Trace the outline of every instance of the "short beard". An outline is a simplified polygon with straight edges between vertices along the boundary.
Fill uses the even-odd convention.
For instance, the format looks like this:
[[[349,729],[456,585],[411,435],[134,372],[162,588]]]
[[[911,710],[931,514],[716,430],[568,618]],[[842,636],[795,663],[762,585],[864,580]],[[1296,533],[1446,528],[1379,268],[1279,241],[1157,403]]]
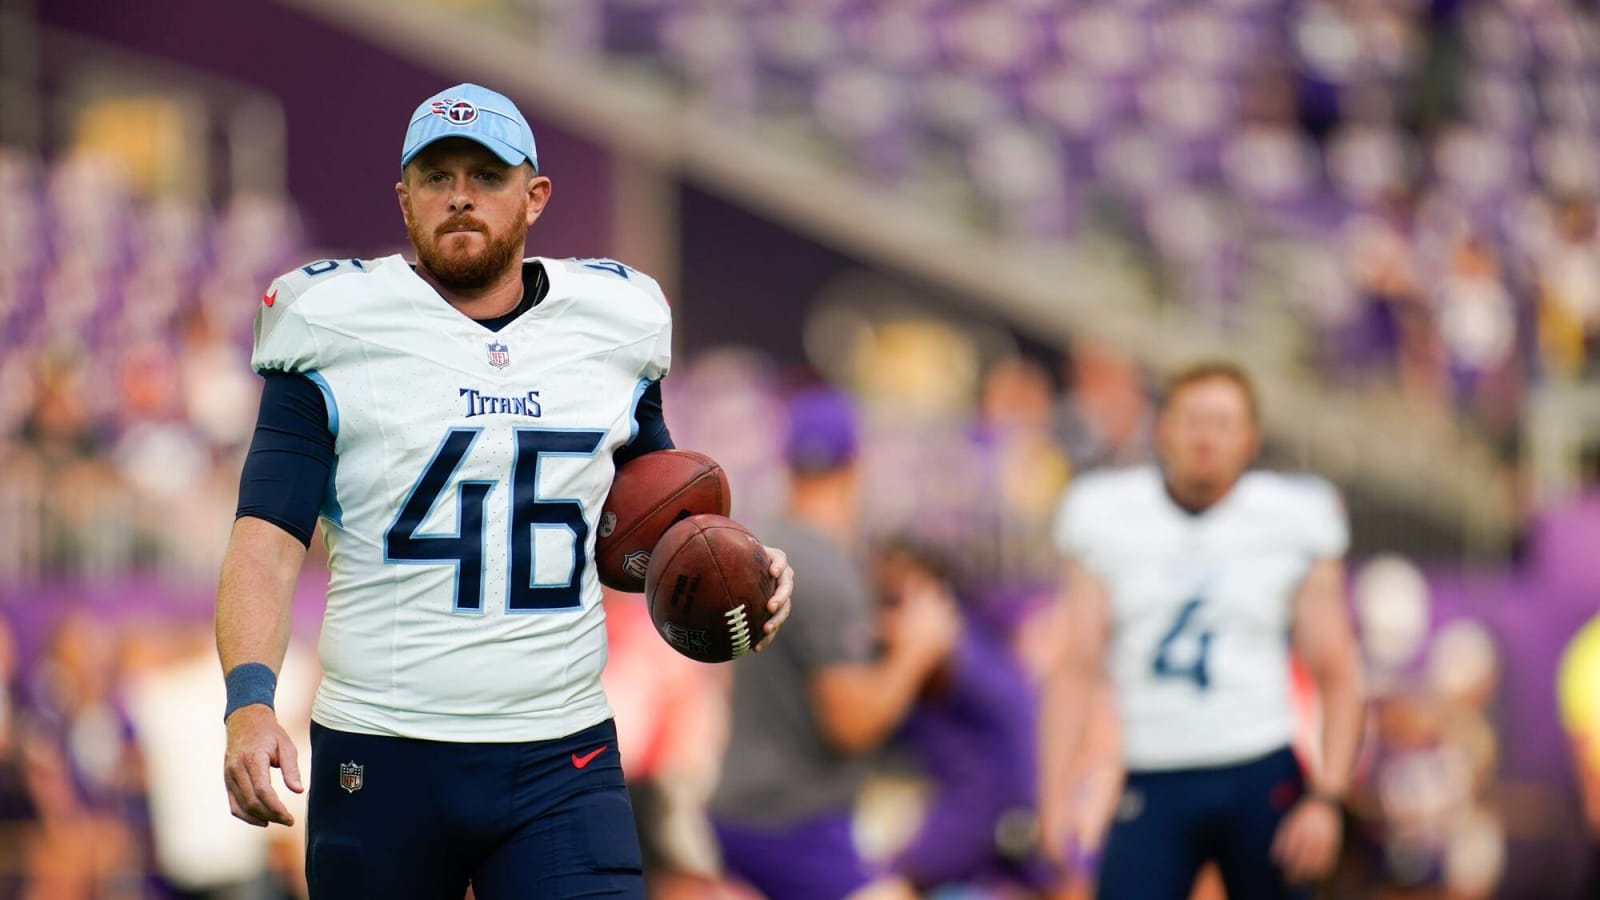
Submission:
[[[488,239],[485,248],[475,255],[448,254],[441,249],[442,242],[450,236],[443,233],[445,229],[465,224],[483,226],[481,222],[463,217],[452,218],[438,227],[433,235],[424,233],[413,218],[407,225],[408,235],[417,253],[418,263],[442,286],[452,290],[469,293],[489,287],[522,258],[527,229],[519,210],[513,221],[501,233],[484,227]]]

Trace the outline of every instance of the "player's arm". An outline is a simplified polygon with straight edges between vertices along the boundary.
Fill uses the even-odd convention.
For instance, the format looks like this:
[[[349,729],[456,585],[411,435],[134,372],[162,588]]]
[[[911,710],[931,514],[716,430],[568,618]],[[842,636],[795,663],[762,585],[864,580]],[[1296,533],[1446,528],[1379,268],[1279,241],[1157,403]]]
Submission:
[[[1295,595],[1291,639],[1293,650],[1317,684],[1322,712],[1322,745],[1319,765],[1308,776],[1308,794],[1285,822],[1274,845],[1274,855],[1293,881],[1308,881],[1324,875],[1335,863],[1339,840],[1339,808],[1349,793],[1365,717],[1365,690],[1359,648],[1345,605],[1345,571],[1341,559],[1331,558],[1315,561]]]
[[[273,791],[269,770],[273,765],[283,769],[286,786],[298,793],[302,789],[293,745],[268,702],[288,646],[290,603],[307,547],[276,525],[250,516],[237,518],[224,559],[217,599],[216,630],[218,650],[230,695],[230,707],[242,700],[244,704],[226,714],[228,743],[224,773],[233,816],[259,827],[273,822],[291,826],[294,820]]]
[[[1065,611],[1059,618],[1063,650],[1043,684],[1039,722],[1040,772],[1039,810],[1046,851],[1054,856],[1063,852],[1069,835],[1074,832],[1072,790],[1074,779],[1083,771],[1090,722],[1113,721],[1113,717],[1103,714],[1110,698],[1105,676],[1105,655],[1109,634],[1108,596],[1103,584],[1078,561],[1069,559],[1064,571],[1061,603]]]
[[[907,592],[898,608],[887,617],[884,635],[885,651],[876,662],[837,663],[816,668],[809,680],[810,695],[820,732],[835,750],[849,755],[875,749],[905,717],[929,676],[948,655],[959,635],[960,619],[953,600],[945,591],[931,588]]]
[[[1322,714],[1322,755],[1317,771],[1311,774],[1310,790],[1317,796],[1341,803],[1349,791],[1365,717],[1365,692],[1359,647],[1345,604],[1345,574],[1342,560],[1324,559],[1313,564],[1295,597],[1292,642],[1294,651],[1318,685]]]
[[[216,606],[216,639],[228,691],[228,706],[224,713],[228,734],[225,776],[233,815],[258,827],[273,822],[289,825],[294,821],[271,787],[270,768],[278,765],[290,790],[302,791],[294,745],[277,721],[272,704],[276,678],[287,649],[292,598],[335,454],[322,393],[305,376],[268,372],[251,448],[241,476],[239,511],[223,561]]]

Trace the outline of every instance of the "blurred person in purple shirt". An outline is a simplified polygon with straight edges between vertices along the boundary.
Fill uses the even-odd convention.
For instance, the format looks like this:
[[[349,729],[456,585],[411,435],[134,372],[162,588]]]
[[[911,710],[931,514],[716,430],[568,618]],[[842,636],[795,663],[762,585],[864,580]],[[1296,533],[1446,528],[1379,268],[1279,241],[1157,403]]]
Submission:
[[[948,596],[935,591],[910,592],[877,631],[869,586],[857,552],[858,502],[857,435],[854,411],[844,396],[814,389],[791,398],[785,451],[791,475],[787,517],[766,532],[784,535],[792,566],[809,574],[799,584],[787,640],[734,666],[729,741],[710,808],[725,868],[772,900],[912,897],[906,884],[860,857],[851,833],[852,810],[869,758],[899,726],[928,679],[956,641],[960,620]]]
[[[929,680],[900,733],[931,784],[931,801],[913,838],[896,856],[892,867],[921,891],[954,884],[975,884],[1043,890],[1057,880],[1035,848],[1036,755],[1034,746],[1036,692],[1002,634],[969,618],[954,646]],[[946,596],[954,604],[952,577],[940,559],[930,550],[901,539],[879,552],[875,574],[883,615],[892,616],[907,599],[920,593]]]

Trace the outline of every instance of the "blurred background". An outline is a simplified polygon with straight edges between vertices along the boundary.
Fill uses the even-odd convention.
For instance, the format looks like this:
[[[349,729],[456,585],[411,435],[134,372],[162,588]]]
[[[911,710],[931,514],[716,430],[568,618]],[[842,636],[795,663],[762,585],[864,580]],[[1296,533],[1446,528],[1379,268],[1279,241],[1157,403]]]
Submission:
[[[1600,627],[1574,641],[1600,609],[1600,13],[1583,0],[170,0],[0,0],[0,897],[295,897],[302,835],[265,835],[229,819],[220,777],[222,685],[210,639],[210,603],[260,388],[247,360],[256,299],[273,276],[317,257],[372,257],[406,249],[391,187],[405,120],[420,98],[467,79],[512,95],[532,122],[555,198],[530,238],[530,253],[616,257],[659,278],[674,303],[678,347],[665,405],[677,444],[708,452],[731,472],[737,518],[760,524],[784,501],[779,397],[797,384],[824,381],[856,397],[863,417],[864,529],[874,539],[911,539],[946,562],[969,628],[995,638],[1032,690],[1052,648],[1040,646],[1058,567],[1049,528],[1061,492],[1077,472],[1148,460],[1153,391],[1163,374],[1204,355],[1238,360],[1261,381],[1270,467],[1319,471],[1341,486],[1353,522],[1351,597],[1376,693],[1344,864],[1328,896],[1577,898],[1600,840]],[[637,597],[614,595],[609,682],[635,779],[654,785],[640,827],[658,831],[659,893],[706,897],[669,873],[710,870],[704,839],[681,813],[714,774],[702,737],[721,715],[714,671],[679,660],[654,636]],[[916,830],[928,781],[910,728],[860,805],[860,843],[886,858]],[[313,542],[279,712],[305,727],[325,572]],[[996,816],[998,856],[1028,855],[1027,809]],[[939,897],[1031,896],[1002,874],[933,890]],[[1006,726],[1025,732],[1032,710],[1023,702]]]

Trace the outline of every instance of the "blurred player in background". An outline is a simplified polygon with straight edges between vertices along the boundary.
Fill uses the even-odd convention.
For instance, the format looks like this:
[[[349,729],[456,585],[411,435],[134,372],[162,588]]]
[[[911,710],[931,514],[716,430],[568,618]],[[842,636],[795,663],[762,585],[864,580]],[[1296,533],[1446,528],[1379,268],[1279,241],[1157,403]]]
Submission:
[[[853,411],[844,396],[817,389],[796,396],[790,403],[786,453],[792,475],[787,520],[769,531],[805,574],[786,639],[761,657],[741,661],[734,669],[730,737],[710,807],[726,869],[772,900],[824,900],[912,896],[904,883],[862,860],[851,837],[852,808],[866,773],[869,752],[879,747],[902,720],[929,677],[951,649],[959,629],[959,617],[948,595],[936,590],[909,591],[878,635],[869,585],[856,549],[859,531],[857,437]]]
[[[539,174],[532,131],[507,97],[464,83],[423,101],[412,116],[404,141],[397,198],[417,259],[323,260],[273,281],[258,312],[253,365],[267,380],[217,598],[217,641],[228,689],[226,778],[234,816],[258,826],[292,821],[272,787],[269,766],[280,766],[290,791],[309,790],[307,874],[312,898],[402,897],[459,900],[470,882],[478,899],[643,895],[639,848],[607,701],[599,681],[607,651],[600,588],[594,573],[592,529],[618,463],[673,444],[662,419],[659,386],[670,362],[671,317],[665,298],[651,278],[612,260],[522,259],[527,232],[550,199],[550,180]],[[331,580],[321,642],[323,678],[313,710],[311,767],[304,783],[289,738],[271,706],[277,671],[285,653],[292,590],[319,514],[329,548]],[[774,622],[785,618],[793,573],[775,552]]]
[[[1344,605],[1342,558],[1348,542],[1345,515],[1333,489],[1320,479],[1247,470],[1259,449],[1257,402],[1248,376],[1230,363],[1207,363],[1185,370],[1170,383],[1156,429],[1160,465],[1085,475],[1067,493],[1056,536],[1065,556],[1066,653],[1046,688],[1042,717],[1042,799],[1045,840],[1058,854],[1074,827],[1065,803],[1096,697],[1110,691],[1121,735],[1126,781],[1104,852],[1098,895],[1109,900],[1187,898],[1201,865],[1215,862],[1232,900],[1301,896],[1334,866],[1340,845],[1341,815],[1361,734],[1364,698],[1358,649]],[[1318,682],[1322,705],[1322,753],[1305,775],[1290,747],[1295,725],[1290,696],[1290,649]]]

